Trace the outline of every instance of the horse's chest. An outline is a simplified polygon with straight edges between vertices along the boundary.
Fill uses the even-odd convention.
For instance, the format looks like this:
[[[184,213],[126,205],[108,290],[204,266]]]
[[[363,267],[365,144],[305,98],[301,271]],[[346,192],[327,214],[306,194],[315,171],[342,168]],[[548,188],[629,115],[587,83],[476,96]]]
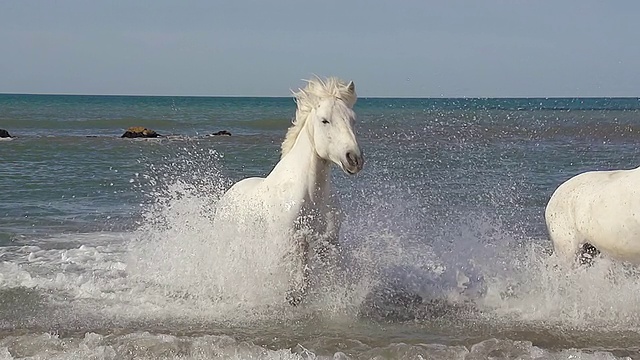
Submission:
[[[323,213],[321,208],[309,201],[305,201],[300,204],[295,213],[291,213],[293,220],[293,224],[296,230],[319,232],[323,231],[325,224]]]
[[[307,187],[302,187],[295,183],[286,182],[282,182],[274,186],[266,184],[255,190],[250,198],[254,201],[247,205],[247,211],[254,213],[266,223],[268,228],[322,232],[326,227],[326,208],[324,192],[324,188],[320,189],[321,191],[310,193]]]

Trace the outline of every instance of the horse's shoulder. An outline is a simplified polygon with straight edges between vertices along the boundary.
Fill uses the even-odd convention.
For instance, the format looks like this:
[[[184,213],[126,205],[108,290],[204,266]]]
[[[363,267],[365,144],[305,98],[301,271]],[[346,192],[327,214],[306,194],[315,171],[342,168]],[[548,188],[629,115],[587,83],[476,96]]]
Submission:
[[[591,188],[601,186],[605,186],[612,182],[620,179],[626,176],[626,170],[614,170],[610,171],[589,171],[581,173],[569,179],[560,186],[570,189]]]
[[[236,197],[241,194],[248,195],[246,194],[251,194],[253,190],[257,190],[260,186],[264,179],[257,177],[249,177],[251,178],[246,178],[239,181],[234,184],[229,188],[225,194],[225,197]]]
[[[585,186],[589,186],[593,185],[594,181],[593,172],[583,172],[568,179],[559,185],[554,194],[556,196],[563,194],[569,194],[574,193],[578,191]]]
[[[630,170],[626,169],[621,170],[595,171],[584,173],[585,176],[583,177],[581,182],[589,187],[592,192],[597,188],[600,192],[604,193],[620,191],[624,191],[631,186],[635,188],[638,182],[640,176],[640,172],[635,171],[635,169]]]
[[[598,208],[608,205],[628,203],[630,199],[629,197],[636,187],[638,182],[637,178],[640,174],[631,170],[613,170],[609,171],[592,171],[581,174],[568,181],[568,185],[564,192],[569,195],[575,200],[573,205],[587,209]]]
[[[263,182],[265,178],[255,177],[251,177],[240,180],[233,186],[240,187],[254,186]]]

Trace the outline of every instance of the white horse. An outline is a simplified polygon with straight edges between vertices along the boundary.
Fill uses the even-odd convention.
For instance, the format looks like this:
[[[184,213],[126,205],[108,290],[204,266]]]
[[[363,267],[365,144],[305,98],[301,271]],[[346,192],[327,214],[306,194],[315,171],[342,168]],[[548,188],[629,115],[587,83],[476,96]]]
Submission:
[[[293,306],[300,303],[309,286],[309,266],[310,247],[314,241],[322,240],[325,252],[332,252],[331,247],[336,247],[340,224],[337,203],[333,200],[330,179],[331,162],[335,164],[348,174],[355,174],[362,170],[364,162],[355,134],[354,125],[356,116],[353,110],[357,97],[353,82],[346,83],[336,78],[320,79],[309,80],[306,87],[294,93],[297,106],[296,114],[281,146],[282,154],[280,160],[266,178],[247,178],[236,183],[223,195],[216,209],[216,222],[232,226],[242,235],[244,231],[271,241],[284,238],[286,251],[283,261],[289,262],[290,275],[289,288],[286,298]]]
[[[600,252],[614,259],[640,264],[640,168],[627,170],[605,171],[593,171],[580,174],[568,180],[559,186],[548,202],[545,213],[546,224],[556,253],[569,261],[573,261],[580,250],[588,252]]]

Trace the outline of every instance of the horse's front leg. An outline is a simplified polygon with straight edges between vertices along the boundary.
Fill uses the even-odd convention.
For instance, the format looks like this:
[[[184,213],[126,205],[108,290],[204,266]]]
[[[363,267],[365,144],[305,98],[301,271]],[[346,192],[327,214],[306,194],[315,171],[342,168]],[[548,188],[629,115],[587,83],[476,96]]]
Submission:
[[[306,235],[302,234],[301,232],[297,232],[294,236],[293,241],[293,246],[289,261],[292,263],[289,290],[286,295],[286,300],[293,306],[299,305],[308,291],[310,278],[309,253],[309,242]]]
[[[317,255],[323,266],[324,266],[329,270],[333,270],[338,264],[340,255],[339,238],[340,228],[342,220],[342,214],[337,208],[330,208],[325,215],[325,223],[326,225],[324,233],[321,237],[317,248]]]

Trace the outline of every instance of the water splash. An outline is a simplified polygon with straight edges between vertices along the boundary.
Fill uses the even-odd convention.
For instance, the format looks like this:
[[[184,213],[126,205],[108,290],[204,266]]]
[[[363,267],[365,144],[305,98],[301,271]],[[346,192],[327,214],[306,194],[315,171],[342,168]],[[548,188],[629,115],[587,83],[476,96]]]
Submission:
[[[635,296],[640,290],[640,285],[637,280],[640,272],[636,267],[602,258],[597,259],[592,266],[568,266],[537,244],[533,243],[522,247],[520,253],[511,253],[513,257],[499,273],[493,269],[491,277],[487,278],[487,295],[479,302],[500,322],[517,321],[546,326],[556,326],[588,330],[611,331],[622,330],[637,331],[640,318],[637,311],[640,307],[640,300]]]
[[[414,305],[411,296],[418,295],[424,303],[394,320],[423,316],[430,313],[434,301],[444,302],[454,307],[460,304],[474,306],[476,315],[491,323],[527,322],[590,327],[594,324],[621,326],[620,319],[637,319],[632,312],[639,305],[620,300],[638,289],[631,281],[627,271],[602,262],[588,269],[580,268],[567,272],[559,268],[540,239],[528,239],[518,232],[512,233],[499,219],[485,214],[466,213],[443,223],[441,219],[425,219],[423,205],[400,187],[378,179],[382,183],[365,189],[345,199],[346,218],[342,231],[342,259],[340,271],[328,275],[319,267],[314,275],[315,286],[308,300],[306,310],[334,318],[359,316],[372,292],[394,288],[393,296],[410,294],[392,306],[400,308]],[[287,274],[280,265],[282,250],[269,247],[273,242],[256,234],[237,234],[231,229],[214,229],[215,203],[232,182],[222,174],[218,153],[195,148],[185,148],[162,166],[155,166],[143,177],[152,188],[149,194],[154,200],[144,213],[142,224],[136,233],[137,240],[131,243],[127,270],[130,280],[144,285],[147,292],[156,292],[176,301],[189,301],[212,317],[237,320],[250,313],[248,320],[295,312],[282,301],[287,288]],[[609,294],[618,294],[619,300],[611,300]]]
[[[223,320],[244,320],[254,317],[270,308],[283,305],[284,295],[288,283],[281,266],[281,250],[269,248],[269,239],[251,234],[239,234],[233,229],[214,228],[215,205],[231,182],[222,175],[219,165],[220,155],[210,149],[185,148],[162,166],[153,166],[146,176],[147,184],[155,188],[150,194],[154,199],[144,214],[140,228],[136,232],[136,240],[130,244],[127,270],[131,279],[179,301],[190,301],[196,308],[206,309],[201,315]]]
[[[187,298],[209,308],[208,315],[237,319],[249,314],[252,319],[258,314],[296,312],[283,302],[288,282],[288,272],[282,265],[282,249],[277,246],[278,241],[264,238],[263,234],[239,234],[233,228],[214,229],[215,204],[230,184],[219,168],[219,156],[215,152],[204,154],[202,149],[186,148],[162,166],[152,166],[149,173],[141,177],[147,181],[140,188],[153,188],[148,193],[153,198],[136,233],[137,240],[131,243],[127,271],[131,279],[174,298]],[[333,272],[326,271],[321,264],[314,264],[314,287],[308,297],[306,310],[300,312],[318,312],[333,318],[357,316],[365,299],[378,286],[392,286],[429,294],[425,281],[435,285],[446,270],[423,238],[407,231],[416,220],[405,215],[407,203],[392,190],[379,196],[367,196],[367,206],[347,216],[343,233],[342,260],[340,268]]]

